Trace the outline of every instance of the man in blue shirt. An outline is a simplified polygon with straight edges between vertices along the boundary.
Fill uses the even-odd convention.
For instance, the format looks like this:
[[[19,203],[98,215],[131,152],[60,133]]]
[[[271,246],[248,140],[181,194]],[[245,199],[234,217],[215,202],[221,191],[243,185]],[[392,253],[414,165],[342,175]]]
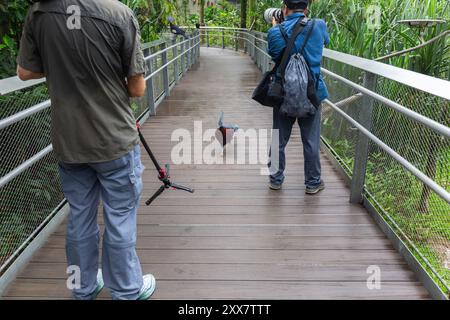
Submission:
[[[293,125],[297,120],[300,127],[303,146],[304,158],[304,170],[306,190],[306,194],[315,194],[324,189],[324,183],[321,178],[320,151],[320,140],[321,110],[319,109],[315,116],[297,119],[285,116],[279,113],[279,109],[274,107],[273,116],[273,128],[279,130],[279,162],[278,171],[270,176],[270,188],[274,190],[279,190],[284,182],[285,158],[285,149],[290,137]],[[328,97],[328,93],[327,88],[322,78],[320,71],[324,45],[329,45],[330,39],[327,30],[326,23],[322,20],[317,20],[308,42],[304,50],[303,54],[316,81],[317,95],[321,102]],[[307,13],[308,4],[309,0],[284,0],[283,12],[285,19],[281,26],[285,31],[288,37],[291,37],[295,25],[299,19],[304,18]],[[284,49],[287,45],[278,25],[278,22],[274,19],[273,23],[274,27],[269,30],[268,35],[268,52],[275,62],[280,59]],[[292,53],[298,53],[312,25],[312,21],[309,21],[307,25],[296,39],[295,44],[295,48]]]

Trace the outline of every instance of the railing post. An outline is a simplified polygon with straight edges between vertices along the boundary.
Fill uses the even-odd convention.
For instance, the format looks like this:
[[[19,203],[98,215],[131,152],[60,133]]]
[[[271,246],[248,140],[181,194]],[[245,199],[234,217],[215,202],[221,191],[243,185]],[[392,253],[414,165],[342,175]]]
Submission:
[[[201,44],[199,39],[198,38],[197,45],[197,53],[196,62],[198,62],[200,56]]]
[[[226,30],[222,29],[222,49],[225,49],[225,31]]]
[[[196,31],[193,36],[193,65],[196,63],[197,59],[197,54],[198,56],[197,49],[197,45],[198,39],[194,37],[198,36]]]
[[[168,70],[168,66],[166,66],[163,70],[163,81],[164,91],[167,97],[168,96],[170,95],[170,89],[169,91],[170,84]],[[162,64],[163,65],[167,64],[168,61],[167,56],[167,51],[165,51],[161,54]],[[161,49],[164,50],[167,48],[167,43],[165,42],[164,41],[161,45]]]
[[[186,63],[187,67],[187,71],[189,68],[190,70],[192,57],[191,44],[191,40],[189,37],[187,44],[187,59]]]
[[[235,40],[235,51],[238,51],[239,47],[239,43],[238,34],[235,30],[234,34]]]
[[[188,43],[183,40],[184,41],[183,48],[183,67],[183,74],[185,74],[187,72],[188,68],[188,53],[189,55],[188,46],[189,46]]]
[[[148,106],[149,114],[150,115],[152,116],[156,114],[155,105],[154,93],[153,76],[146,81],[147,90],[146,91],[146,97],[148,102]],[[148,67],[148,74],[151,75],[154,69],[153,68],[153,58],[152,58],[148,60],[149,69]]]
[[[244,40],[243,39],[244,43],[244,53],[247,54],[248,52],[248,33],[246,32],[241,32],[242,36]]]
[[[268,59],[266,55],[262,53],[261,53],[263,56],[263,61],[262,72],[265,73],[268,69]],[[267,45],[265,42],[263,46],[264,51],[267,51]]]
[[[209,32],[207,28],[206,31],[206,44],[208,48],[210,46],[209,41]]]
[[[261,53],[259,49],[258,51],[259,46],[258,45],[255,47],[256,53],[256,57],[257,63],[256,63],[259,69],[261,70]],[[256,43],[260,42],[259,41],[259,35],[257,35],[257,38]]]
[[[251,37],[251,41],[252,45],[251,46],[251,57],[254,62],[255,60],[255,47],[256,43],[255,42],[255,38],[253,34],[254,33],[250,33]]]
[[[178,55],[178,45],[175,45],[177,42],[176,38],[172,41],[174,45],[173,50],[173,55],[174,63],[173,61],[174,69],[174,79],[176,84],[180,83],[179,82],[179,61],[177,57]]]
[[[179,47],[179,56],[180,54],[179,62],[179,66],[180,78],[182,78],[184,74],[184,53],[183,55],[184,49],[184,44],[181,40]]]
[[[198,43],[198,38],[194,38],[197,36],[197,33],[195,33],[193,41],[194,50],[193,53],[194,51],[193,59],[193,63],[194,65],[197,61],[198,55],[197,49],[198,51],[197,41]]]
[[[352,176],[350,202],[353,203],[361,203],[363,200],[363,196],[368,157],[370,139],[359,131],[355,147],[355,157]],[[372,129],[372,120],[374,100],[366,95],[361,100],[361,104],[358,110],[358,117],[357,121],[367,129],[371,131]],[[364,82],[363,80],[364,87],[375,92],[376,84],[376,75],[366,72],[364,76]]]
[[[192,37],[190,37],[189,40],[189,70],[192,67],[194,58],[194,51],[193,42],[194,44]]]

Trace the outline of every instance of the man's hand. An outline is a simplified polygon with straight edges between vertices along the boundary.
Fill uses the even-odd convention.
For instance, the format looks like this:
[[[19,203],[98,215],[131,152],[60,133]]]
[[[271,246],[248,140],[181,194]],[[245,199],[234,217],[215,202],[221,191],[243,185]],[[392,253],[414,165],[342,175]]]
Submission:
[[[277,20],[276,20],[274,16],[272,19],[272,24],[273,26],[277,26],[279,24]]]
[[[135,75],[127,78],[127,83],[128,93],[130,97],[140,97],[144,96],[146,88],[146,83],[143,74],[138,74],[140,75]]]
[[[16,73],[20,80],[24,81],[43,78],[46,76],[42,73],[36,73],[25,69],[18,65],[17,68]]]

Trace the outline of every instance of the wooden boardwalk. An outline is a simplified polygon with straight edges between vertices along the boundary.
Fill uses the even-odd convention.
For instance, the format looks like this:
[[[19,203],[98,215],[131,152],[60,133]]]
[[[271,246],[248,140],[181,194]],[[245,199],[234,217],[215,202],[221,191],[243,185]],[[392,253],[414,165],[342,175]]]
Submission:
[[[283,191],[269,191],[267,177],[260,175],[261,165],[172,165],[172,176],[176,182],[194,187],[197,191],[193,195],[177,191],[167,191],[148,208],[142,203],[160,186],[147,155],[143,153],[143,161],[147,169],[144,173],[144,192],[138,220],[138,251],[144,271],[152,273],[157,277],[157,290],[153,299],[418,299],[429,298],[428,294],[363,208],[349,203],[349,191],[328,160],[323,156],[323,175],[328,189],[313,197],[304,195],[302,154],[298,127],[296,127],[287,150],[287,176]],[[248,98],[261,75],[248,56],[226,50],[202,48],[200,62],[190,71],[158,110],[157,115],[143,125],[143,131],[161,161],[170,163],[170,152],[177,141],[171,141],[171,134],[175,129],[184,128],[190,131],[194,141],[194,121],[202,121],[203,130],[216,128],[218,113],[224,110],[226,122],[235,123],[244,128],[271,128],[271,110],[258,105]],[[70,293],[66,288],[64,237],[65,224],[52,236],[6,293],[6,299],[59,299],[70,298]],[[381,267],[381,290],[368,290],[366,283],[368,275],[366,271],[369,264]],[[109,298],[108,290],[104,290],[99,298]],[[98,218],[102,226],[101,213]]]

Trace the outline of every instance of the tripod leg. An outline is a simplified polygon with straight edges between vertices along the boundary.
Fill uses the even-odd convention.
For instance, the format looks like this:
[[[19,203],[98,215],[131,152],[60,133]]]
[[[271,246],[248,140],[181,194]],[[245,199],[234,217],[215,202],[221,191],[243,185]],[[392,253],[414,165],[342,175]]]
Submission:
[[[161,186],[150,199],[147,200],[145,204],[148,206],[149,205],[164,191],[165,187],[166,186]]]
[[[138,132],[140,140],[150,157],[158,172],[162,171],[161,170],[161,168],[156,158],[150,148],[141,132],[139,128],[138,127]]]
[[[194,193],[194,189],[192,189],[188,187],[183,186],[173,183],[171,183],[171,187],[175,189],[180,190],[186,191],[192,193]]]

